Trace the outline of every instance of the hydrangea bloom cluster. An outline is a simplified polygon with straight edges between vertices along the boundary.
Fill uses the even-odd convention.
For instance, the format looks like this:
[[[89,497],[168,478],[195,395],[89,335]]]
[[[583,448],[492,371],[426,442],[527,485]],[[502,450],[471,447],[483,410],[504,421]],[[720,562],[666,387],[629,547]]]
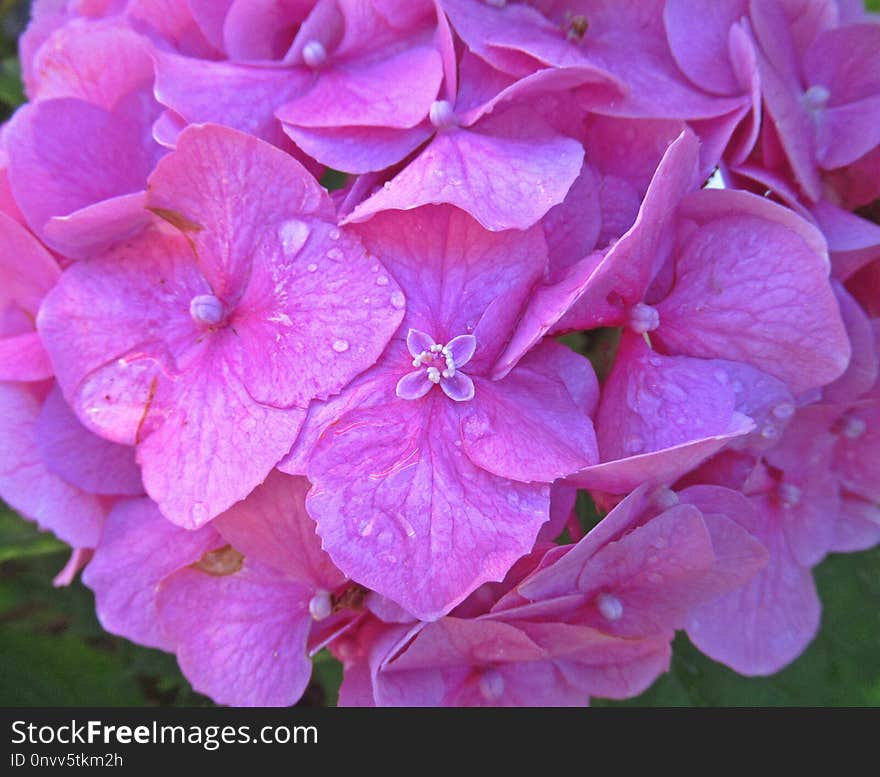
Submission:
[[[293,705],[309,683],[312,654],[327,647],[346,667],[340,702],[353,705],[575,705],[638,694],[668,668],[673,634],[682,629],[704,653],[746,675],[770,675],[796,658],[816,634],[821,609],[810,571],[827,553],[866,549],[880,540],[880,22],[849,0],[151,0],[37,0],[20,50],[28,101],[2,128],[0,187],[0,498],[74,548],[59,585],[81,572],[107,631],[174,653],[195,689],[229,705]],[[604,517],[587,532],[573,510],[579,492],[588,492]],[[320,183],[327,169],[346,173],[343,187],[329,193]]]

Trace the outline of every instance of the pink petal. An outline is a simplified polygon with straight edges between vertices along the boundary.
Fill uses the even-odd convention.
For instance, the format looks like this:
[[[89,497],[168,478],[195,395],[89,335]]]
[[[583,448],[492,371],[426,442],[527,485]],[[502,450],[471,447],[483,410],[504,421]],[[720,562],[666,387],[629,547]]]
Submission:
[[[119,445],[100,438],[87,430],[78,420],[63,398],[56,384],[46,399],[41,410],[36,429],[38,445],[50,471],[61,477],[67,482],[88,493],[96,494],[137,496],[143,493],[140,472],[135,462],[134,448]]]
[[[592,369],[585,359],[555,343],[548,343],[536,349],[501,381],[479,381],[474,401],[462,409],[461,429],[464,453],[478,466],[496,475],[526,482],[551,482],[599,461],[594,432],[585,408],[575,402],[562,377],[565,368],[575,373]]]
[[[344,578],[322,550],[314,522],[305,510],[305,498],[310,485],[305,478],[288,476],[278,472],[274,472],[242,502],[238,503],[218,518],[212,525],[234,548],[245,555],[309,586],[331,591],[344,582]]]
[[[216,576],[193,568],[181,569],[163,580],[158,594],[158,607],[160,622],[176,652],[181,669],[195,690],[209,696],[217,703],[238,706],[290,706],[297,701],[307,686],[311,672],[311,663],[306,654],[306,639],[312,622],[308,612],[309,591],[299,584],[282,577],[273,569],[246,559],[241,570],[231,575]]]
[[[675,288],[659,305],[660,327],[653,335],[668,352],[744,361],[786,382],[795,394],[828,383],[844,371],[851,351],[828,279],[827,255],[818,252],[787,225],[796,216],[762,198],[738,192],[706,190],[694,196],[707,200],[717,195],[729,205],[746,198],[760,201],[766,211],[761,217],[735,213],[712,221],[692,233],[677,256]]]
[[[98,497],[84,493],[50,471],[37,444],[37,427],[43,390],[36,390],[20,384],[0,383],[0,416],[5,420],[0,427],[0,496],[10,507],[38,524],[43,529],[49,529],[61,539],[74,547],[94,547],[99,539],[107,510],[105,503]]]
[[[437,134],[429,146],[386,186],[356,208],[346,221],[364,221],[377,212],[392,209],[409,210],[425,204],[449,203],[465,210],[489,230],[525,229],[534,224],[552,207],[562,201],[579,172],[583,158],[583,151],[577,142],[556,134],[534,116],[523,117],[516,108],[498,117],[483,121],[471,129],[452,129]]]
[[[83,582],[95,593],[97,615],[104,629],[150,647],[173,649],[173,643],[163,631],[158,619],[156,604],[159,584],[168,575],[197,561],[207,552],[223,544],[216,532],[207,527],[196,532],[185,531],[164,519],[153,502],[146,498],[119,501],[109,516],[101,541],[83,575]]]
[[[324,434],[312,456],[308,475],[314,486],[307,499],[308,512],[316,519],[324,547],[342,572],[390,598],[422,619],[436,618],[456,605],[483,582],[502,579],[513,561],[528,552],[549,507],[549,489],[545,486],[527,486],[498,478],[474,467],[452,443],[458,438],[457,417],[448,399],[438,391],[422,402],[399,401],[391,405],[349,412]]]

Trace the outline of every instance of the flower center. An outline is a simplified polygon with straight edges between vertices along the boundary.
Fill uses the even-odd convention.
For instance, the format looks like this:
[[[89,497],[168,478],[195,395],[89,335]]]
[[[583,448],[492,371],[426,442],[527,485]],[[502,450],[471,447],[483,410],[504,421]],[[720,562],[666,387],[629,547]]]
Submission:
[[[445,344],[437,343],[427,334],[418,330],[410,329],[407,338],[407,347],[412,357],[412,366],[417,368],[400,379],[396,388],[397,396],[404,399],[413,400],[421,398],[435,385],[439,385],[446,395],[456,401],[468,401],[474,397],[474,385],[472,380],[460,370],[474,355],[476,348],[476,338],[472,335],[459,335]]]
[[[203,294],[193,297],[190,303],[190,314],[194,321],[198,324],[209,327],[215,326],[221,323],[225,316],[225,309],[223,303],[215,296],[211,294]]]

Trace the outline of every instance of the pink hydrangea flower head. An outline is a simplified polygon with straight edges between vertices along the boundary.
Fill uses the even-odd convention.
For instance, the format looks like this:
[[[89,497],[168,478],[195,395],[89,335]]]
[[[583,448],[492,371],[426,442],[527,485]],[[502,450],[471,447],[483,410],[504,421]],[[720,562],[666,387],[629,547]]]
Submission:
[[[336,229],[328,196],[296,161],[260,141],[221,127],[186,129],[175,152],[165,158],[150,178],[149,208],[160,218],[135,238],[100,257],[70,268],[41,308],[39,324],[65,394],[84,424],[111,440],[137,446],[146,489],[169,518],[187,527],[200,526],[246,495],[262,480],[294,442],[310,399],[331,396],[374,360],[403,316],[404,298],[394,282],[377,288],[371,268],[378,263],[366,256],[357,238]]]

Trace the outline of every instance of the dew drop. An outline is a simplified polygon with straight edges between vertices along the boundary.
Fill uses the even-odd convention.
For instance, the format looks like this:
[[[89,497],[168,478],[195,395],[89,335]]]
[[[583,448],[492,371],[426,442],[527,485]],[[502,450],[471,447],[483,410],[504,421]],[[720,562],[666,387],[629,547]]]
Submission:
[[[282,249],[285,255],[290,258],[298,254],[308,238],[310,231],[308,225],[301,221],[295,219],[291,219],[282,223],[279,228],[279,234],[282,244]]]
[[[489,669],[483,672],[478,682],[478,686],[481,694],[486,700],[491,702],[500,699],[505,689],[505,682],[503,676],[497,671],[493,669]]]
[[[309,273],[314,273],[317,269],[317,264],[313,263],[309,263],[306,268]]]
[[[332,260],[336,261],[340,260],[343,256],[342,251],[338,248],[331,248],[327,253],[327,257]]]
[[[603,593],[597,597],[597,605],[600,612],[604,618],[610,621],[615,621],[620,619],[623,614],[623,605],[617,597],[611,594]]]
[[[389,284],[389,280],[387,276],[383,275],[379,275],[376,279],[376,284],[380,286],[385,286]]]
[[[393,293],[390,298],[390,301],[393,307],[397,309],[402,309],[405,304],[405,298],[402,292],[398,290]]]
[[[349,342],[343,339],[339,339],[334,341],[332,345],[333,350],[338,353],[343,353],[347,351],[350,347]]]

